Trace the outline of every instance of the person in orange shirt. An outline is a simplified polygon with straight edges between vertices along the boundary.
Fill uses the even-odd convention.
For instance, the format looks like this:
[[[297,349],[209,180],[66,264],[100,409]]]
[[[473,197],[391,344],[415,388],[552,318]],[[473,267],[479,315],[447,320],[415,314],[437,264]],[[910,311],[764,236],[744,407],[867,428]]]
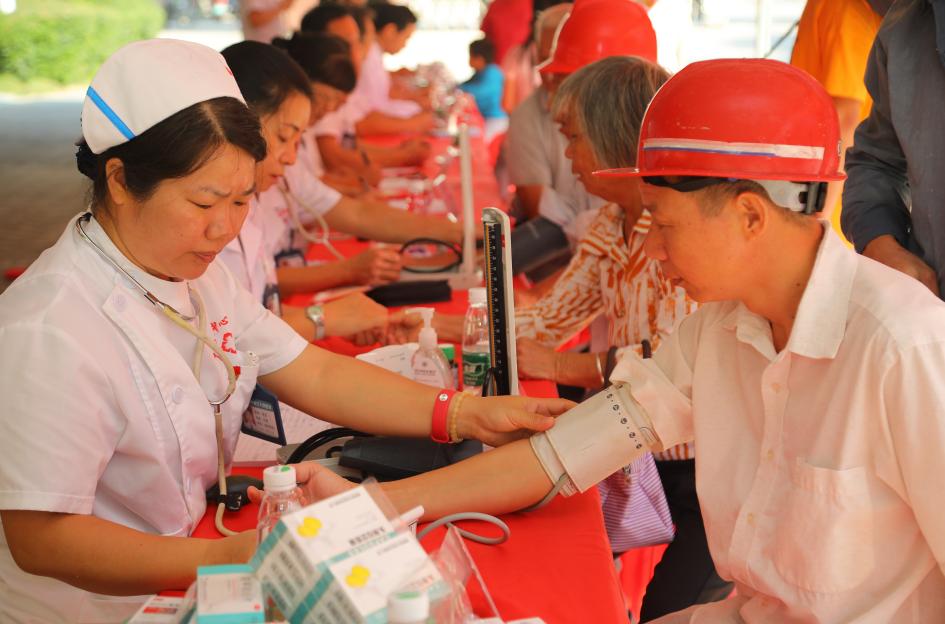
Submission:
[[[808,0],[799,23],[797,36],[791,59],[791,64],[806,71],[821,83],[832,98],[839,117],[841,134],[841,168],[847,148],[853,145],[853,135],[858,124],[868,116],[872,103],[863,80],[870,50],[885,11],[891,3],[881,0]],[[844,182],[833,182],[829,184],[823,217],[830,219],[836,232],[842,235],[840,224],[840,198]]]

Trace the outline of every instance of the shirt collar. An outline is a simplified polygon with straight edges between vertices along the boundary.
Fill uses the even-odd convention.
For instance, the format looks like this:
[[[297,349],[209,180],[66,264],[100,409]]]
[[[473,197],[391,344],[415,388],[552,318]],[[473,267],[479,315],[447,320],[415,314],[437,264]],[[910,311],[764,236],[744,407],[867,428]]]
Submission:
[[[814,359],[831,359],[836,356],[845,333],[850,298],[857,265],[855,253],[845,246],[826,220],[820,223],[825,231],[818,249],[813,269],[801,299],[793,327],[785,350],[803,357]],[[765,356],[773,360],[776,355],[771,334],[770,323],[740,303],[722,320],[723,327],[734,329],[739,340],[754,346]]]
[[[85,226],[85,230],[90,239],[101,248],[105,254],[160,300],[186,315],[192,315],[195,311],[189,295],[187,282],[164,280],[150,274],[141,269],[127,258],[112,241],[93,215]],[[138,289],[119,271],[115,270],[120,279],[136,290]],[[112,268],[112,264],[102,259]],[[93,250],[95,254],[100,255]]]

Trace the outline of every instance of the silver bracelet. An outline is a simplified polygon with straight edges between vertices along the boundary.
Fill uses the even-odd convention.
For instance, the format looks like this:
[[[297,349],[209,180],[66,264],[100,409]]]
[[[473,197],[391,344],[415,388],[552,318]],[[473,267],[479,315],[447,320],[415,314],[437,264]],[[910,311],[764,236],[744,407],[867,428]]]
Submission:
[[[322,305],[311,305],[306,308],[305,313],[307,317],[311,320],[315,327],[314,340],[321,340],[325,338],[325,325],[324,310]]]

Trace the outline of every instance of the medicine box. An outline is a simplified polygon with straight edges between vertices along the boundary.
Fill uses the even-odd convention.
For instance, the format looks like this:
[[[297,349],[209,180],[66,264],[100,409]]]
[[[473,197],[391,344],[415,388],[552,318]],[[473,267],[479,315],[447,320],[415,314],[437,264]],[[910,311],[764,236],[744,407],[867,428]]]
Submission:
[[[196,624],[253,624],[265,622],[265,617],[262,588],[259,582],[254,576],[252,566],[245,564],[234,565],[198,566]]]
[[[360,550],[341,555],[328,565],[327,572],[307,596],[291,619],[294,624],[383,624],[387,622],[386,609],[388,597],[396,591],[427,591],[431,603],[446,594],[447,587],[435,565],[411,533],[400,533]]]
[[[394,528],[384,512],[365,488],[359,487],[308,506],[296,512],[285,515],[259,547],[250,564],[253,568],[266,593],[286,617],[295,613],[302,601],[321,580],[327,569],[327,563],[335,557],[394,533]]]

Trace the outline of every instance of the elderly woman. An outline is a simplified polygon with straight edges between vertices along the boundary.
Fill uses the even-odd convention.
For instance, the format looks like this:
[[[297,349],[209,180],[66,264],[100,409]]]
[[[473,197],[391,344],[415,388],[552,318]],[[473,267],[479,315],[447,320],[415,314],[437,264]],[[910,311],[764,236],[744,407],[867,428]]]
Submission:
[[[658,66],[630,57],[610,57],[578,71],[560,85],[552,111],[568,144],[567,150],[574,172],[591,193],[613,202],[600,209],[567,269],[551,292],[517,315],[520,373],[587,388],[600,386],[608,366],[607,353],[559,353],[553,349],[602,312],[607,318],[610,349],[632,347],[645,357],[672,330],[678,320],[695,309],[695,304],[663,276],[658,262],[644,256],[643,244],[651,221],[642,208],[637,179],[591,176],[594,170],[634,165],[638,132],[648,101],[669,75]],[[709,553],[695,486],[694,452],[690,442],[654,455],[676,528],[676,535],[663,557],[646,592],[640,619],[646,621],[700,602],[722,599],[731,587],[717,576]]]

